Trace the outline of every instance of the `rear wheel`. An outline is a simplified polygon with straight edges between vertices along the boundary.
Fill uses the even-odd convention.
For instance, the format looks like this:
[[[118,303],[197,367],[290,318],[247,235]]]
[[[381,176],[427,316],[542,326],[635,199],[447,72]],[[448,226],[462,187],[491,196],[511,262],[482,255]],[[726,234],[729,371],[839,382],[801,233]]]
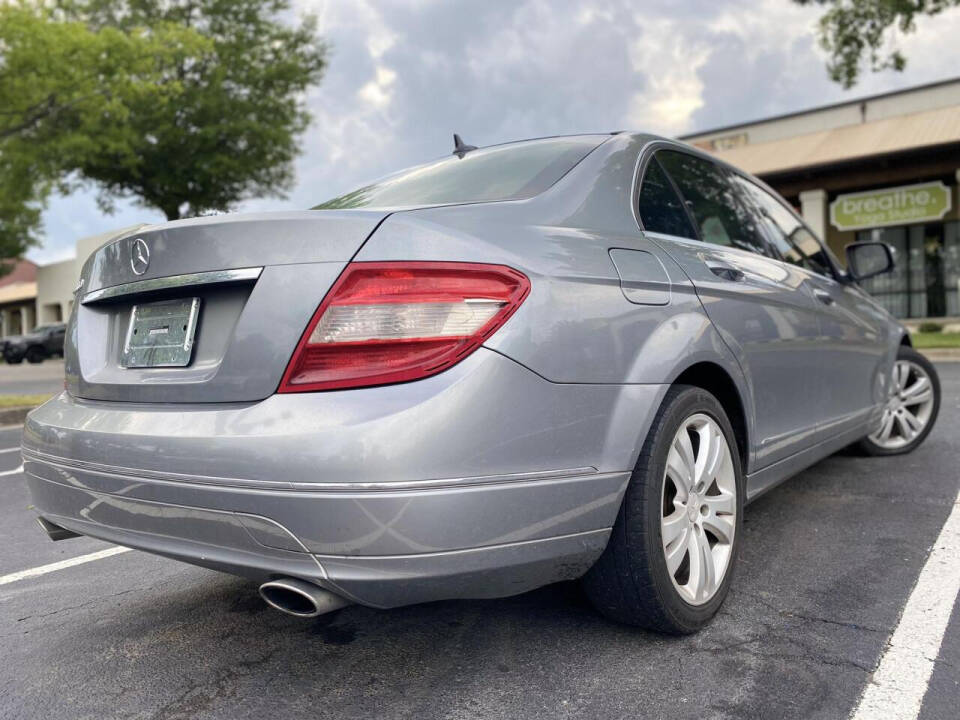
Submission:
[[[737,556],[743,505],[743,477],[733,431],[723,408],[713,395],[697,387],[675,386],[669,390],[648,435],[629,484],[606,550],[584,579],[585,590],[599,611],[615,620],[670,634],[692,633],[701,628],[715,615],[727,593]]]
[[[907,346],[900,346],[891,379],[889,397],[884,407],[879,429],[874,433],[860,441],[859,446],[868,455],[893,455],[911,452],[923,441],[932,429],[939,410],[941,395],[939,377],[932,363],[920,353]]]
[[[42,348],[34,346],[28,349],[25,356],[27,361],[32,364],[37,364],[42,363],[46,356],[46,354]]]

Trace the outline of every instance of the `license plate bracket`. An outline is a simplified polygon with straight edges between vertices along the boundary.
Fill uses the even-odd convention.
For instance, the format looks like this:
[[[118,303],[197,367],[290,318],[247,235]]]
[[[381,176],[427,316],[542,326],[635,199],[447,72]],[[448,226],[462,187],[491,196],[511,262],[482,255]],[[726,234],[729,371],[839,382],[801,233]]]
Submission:
[[[121,365],[126,368],[186,367],[191,361],[200,304],[200,298],[195,297],[133,305],[122,354]]]

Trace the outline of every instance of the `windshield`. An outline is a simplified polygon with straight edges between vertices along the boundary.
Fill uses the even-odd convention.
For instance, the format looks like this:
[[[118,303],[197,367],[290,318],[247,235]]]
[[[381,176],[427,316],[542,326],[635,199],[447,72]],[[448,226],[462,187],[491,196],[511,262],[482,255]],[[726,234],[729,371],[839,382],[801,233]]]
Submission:
[[[515,143],[474,150],[461,157],[455,155],[402,171],[318,205],[313,209],[342,209],[366,207],[396,207],[525,199],[540,193],[555,183],[608,136],[591,135],[545,139]]]

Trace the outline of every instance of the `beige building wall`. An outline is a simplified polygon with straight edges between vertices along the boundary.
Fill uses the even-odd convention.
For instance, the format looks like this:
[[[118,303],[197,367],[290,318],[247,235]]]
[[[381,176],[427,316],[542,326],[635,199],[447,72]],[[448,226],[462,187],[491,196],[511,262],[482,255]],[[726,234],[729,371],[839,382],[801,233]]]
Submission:
[[[73,294],[79,276],[76,260],[72,259],[38,267],[36,276],[37,284],[36,313],[40,325],[66,321],[72,308]]]
[[[100,234],[79,239],[76,244],[76,258],[36,268],[36,311],[37,325],[58,322],[66,322],[72,312],[75,294],[84,263],[94,251],[114,238],[144,226],[140,224]]]
[[[776,141],[847,126],[879,121],[894,117],[960,105],[960,78],[938,83],[850,101],[825,107],[684,136],[680,138],[693,144],[718,142],[724,147],[734,147],[744,144],[756,144]]]

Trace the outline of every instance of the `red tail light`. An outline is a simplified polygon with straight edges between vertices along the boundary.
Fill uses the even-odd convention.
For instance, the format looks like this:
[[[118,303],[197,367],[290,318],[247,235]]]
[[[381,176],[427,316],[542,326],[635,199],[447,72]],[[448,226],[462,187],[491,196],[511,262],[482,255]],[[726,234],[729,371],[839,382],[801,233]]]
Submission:
[[[441,372],[462,360],[505,323],[529,293],[530,285],[527,276],[506,266],[465,263],[431,262],[364,262],[349,264],[315,312],[288,365],[279,388],[280,393],[326,390],[397,383],[423,378]]]

